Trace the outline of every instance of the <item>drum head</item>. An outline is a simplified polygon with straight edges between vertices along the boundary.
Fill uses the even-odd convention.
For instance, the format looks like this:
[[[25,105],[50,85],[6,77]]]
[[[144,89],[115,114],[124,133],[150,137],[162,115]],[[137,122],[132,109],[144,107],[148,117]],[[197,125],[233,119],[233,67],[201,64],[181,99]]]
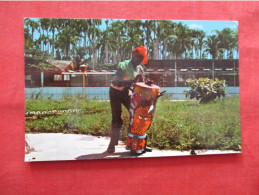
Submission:
[[[149,97],[158,97],[160,94],[160,87],[156,85],[152,84],[153,85],[147,85],[143,82],[137,82],[134,87],[133,91],[136,93],[140,94],[148,98]]]
[[[153,89],[160,89],[160,87],[156,85],[152,84],[153,85],[147,85],[143,82],[139,82],[135,83],[135,85],[146,88]]]

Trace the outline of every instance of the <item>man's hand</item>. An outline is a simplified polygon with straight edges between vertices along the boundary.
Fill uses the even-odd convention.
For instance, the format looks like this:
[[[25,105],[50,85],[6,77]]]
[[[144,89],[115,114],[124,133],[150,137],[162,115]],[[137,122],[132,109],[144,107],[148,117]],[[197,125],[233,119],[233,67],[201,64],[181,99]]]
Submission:
[[[145,76],[144,74],[137,74],[137,75],[134,79],[134,83],[138,82],[139,79]]]

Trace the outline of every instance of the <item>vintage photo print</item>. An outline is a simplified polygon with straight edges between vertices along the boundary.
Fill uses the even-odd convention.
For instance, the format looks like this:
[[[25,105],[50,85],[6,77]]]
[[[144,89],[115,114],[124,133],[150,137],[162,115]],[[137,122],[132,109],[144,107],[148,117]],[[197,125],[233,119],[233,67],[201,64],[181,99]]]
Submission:
[[[25,161],[86,160],[95,159],[131,158],[202,155],[213,154],[227,154],[240,153],[242,149],[241,142],[239,84],[238,21],[138,20],[114,19],[67,19],[45,18],[24,18],[24,27],[25,99]]]

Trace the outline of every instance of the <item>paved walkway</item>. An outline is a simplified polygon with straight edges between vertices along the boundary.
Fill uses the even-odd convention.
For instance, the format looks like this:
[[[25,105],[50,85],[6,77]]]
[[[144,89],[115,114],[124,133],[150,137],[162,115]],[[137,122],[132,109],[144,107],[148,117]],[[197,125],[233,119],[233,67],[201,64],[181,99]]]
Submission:
[[[152,153],[151,151],[138,156],[132,156],[128,150],[125,150],[125,146],[121,141],[116,148],[116,152],[112,154],[105,152],[109,143],[110,137],[102,137],[86,135],[54,133],[43,133],[39,134],[26,134],[26,142],[30,145],[26,147],[27,153],[25,156],[25,161],[41,161],[74,160],[99,159],[124,158],[140,158],[147,157],[182,156],[189,156],[191,151],[179,152],[181,151],[158,150],[153,149]],[[198,155],[215,154],[239,153],[239,152],[232,151],[200,150],[195,152]],[[29,152],[28,149],[30,146],[31,150]]]

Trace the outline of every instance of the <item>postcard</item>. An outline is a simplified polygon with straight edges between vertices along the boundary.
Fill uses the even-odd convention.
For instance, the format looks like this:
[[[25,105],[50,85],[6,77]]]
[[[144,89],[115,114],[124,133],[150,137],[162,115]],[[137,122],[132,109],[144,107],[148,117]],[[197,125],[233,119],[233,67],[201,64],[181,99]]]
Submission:
[[[124,158],[138,158],[242,153],[240,120],[239,75],[238,21],[152,20],[88,19],[24,18],[25,102],[25,161],[31,162],[38,161],[81,160]]]

